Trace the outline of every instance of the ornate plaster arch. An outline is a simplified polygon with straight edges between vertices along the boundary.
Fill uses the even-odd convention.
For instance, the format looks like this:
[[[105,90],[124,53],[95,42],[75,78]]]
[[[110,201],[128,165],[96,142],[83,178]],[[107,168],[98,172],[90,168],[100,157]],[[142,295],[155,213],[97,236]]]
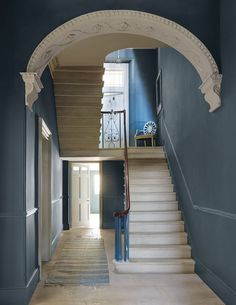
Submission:
[[[220,93],[222,76],[220,74],[216,63],[212,55],[203,43],[194,35],[185,28],[172,21],[162,17],[144,12],[127,10],[108,10],[104,11],[99,11],[83,15],[73,19],[63,24],[47,35],[37,47],[30,58],[27,68],[27,72],[21,74],[26,85],[26,103],[30,108],[37,98],[38,94],[42,88],[40,78],[45,68],[52,59],[65,48],[84,39],[99,35],[115,33],[125,33],[146,36],[161,41],[166,44],[175,49],[188,59],[196,69],[202,81],[201,85],[199,88],[203,94],[206,101],[209,104],[211,112],[219,108],[221,104]]]

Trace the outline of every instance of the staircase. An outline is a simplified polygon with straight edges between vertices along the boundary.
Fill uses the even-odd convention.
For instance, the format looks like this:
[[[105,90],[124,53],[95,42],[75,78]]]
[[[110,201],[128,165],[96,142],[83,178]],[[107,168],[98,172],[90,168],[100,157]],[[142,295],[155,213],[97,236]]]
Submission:
[[[131,202],[131,206],[129,220],[129,227],[130,253],[128,262],[115,262],[115,271],[122,273],[194,273],[194,262],[191,258],[191,249],[187,242],[187,235],[184,231],[184,223],[181,217],[181,211],[179,211],[177,202],[166,160],[164,157],[154,157],[155,148],[146,148],[142,149],[138,148],[137,153],[133,152],[133,155],[129,155],[130,196]]]
[[[61,66],[56,68],[53,72],[54,89],[56,100],[57,119],[60,151],[61,156],[73,157],[78,155],[82,151],[98,150],[99,144],[101,105],[103,82],[102,78],[105,69],[101,66],[83,66],[73,67]]]

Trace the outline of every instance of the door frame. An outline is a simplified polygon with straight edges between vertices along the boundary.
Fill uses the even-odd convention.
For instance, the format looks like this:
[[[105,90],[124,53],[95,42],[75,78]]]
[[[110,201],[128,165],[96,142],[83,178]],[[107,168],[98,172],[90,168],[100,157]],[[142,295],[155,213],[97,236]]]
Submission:
[[[50,200],[49,203],[48,212],[50,213],[49,218],[50,219],[49,223],[50,227],[49,227],[47,239],[51,241],[51,210],[50,212],[51,205],[51,201],[52,179],[52,163],[51,154],[52,148],[51,137],[51,133],[49,129],[43,119],[39,117],[38,120],[38,166],[37,164],[38,170],[38,263],[40,271],[40,280],[42,277],[42,227],[43,223],[42,206],[42,199],[43,185],[42,180],[43,152],[43,138],[48,141],[48,145],[49,161],[49,177],[50,185],[48,189],[48,196]],[[49,241],[47,251],[49,255],[49,260],[51,256],[51,243]]]
[[[68,186],[69,192],[68,190],[69,196],[68,209],[69,217],[69,221],[71,225],[72,229],[73,228],[72,221],[73,218],[72,213],[72,165],[77,163],[78,164],[83,164],[98,163],[99,165],[100,184],[99,204],[99,228],[102,228],[102,173],[102,162],[98,161],[90,162],[92,161],[69,161],[68,164],[68,178],[69,188]]]

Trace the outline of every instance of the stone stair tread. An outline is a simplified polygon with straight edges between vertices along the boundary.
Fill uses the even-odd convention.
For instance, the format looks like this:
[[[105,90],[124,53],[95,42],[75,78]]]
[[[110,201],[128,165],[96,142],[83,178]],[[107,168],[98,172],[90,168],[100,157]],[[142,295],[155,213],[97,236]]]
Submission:
[[[149,213],[160,214],[160,213],[165,214],[174,213],[178,213],[178,214],[182,212],[179,210],[164,210],[160,211],[152,210],[145,211],[147,210],[139,211],[141,210],[137,211],[134,211],[130,210],[131,213],[140,214],[147,213],[145,214]]]
[[[148,237],[171,237],[175,236],[182,237],[187,237],[187,233],[186,232],[176,231],[178,232],[175,231],[171,232],[140,232],[130,232],[130,236],[143,237],[143,238]]]
[[[167,224],[184,224],[184,221],[180,220],[175,221],[177,220],[172,221],[174,220],[168,220],[170,221],[164,220],[166,221],[130,221],[131,225],[133,223],[148,224],[160,224],[158,223],[162,224],[166,223]]]
[[[153,264],[173,264],[173,263],[177,264],[181,263],[186,264],[191,264],[196,262],[193,259],[189,258],[169,258],[132,258],[134,259],[129,259],[129,263],[143,263],[152,265]]]
[[[160,201],[154,200],[156,201],[145,201],[145,203],[142,201],[134,201],[135,204],[140,204],[144,205],[149,204],[167,204],[165,203],[169,204],[171,203],[176,204],[179,202],[177,201]],[[132,199],[131,202],[132,204]]]
[[[166,192],[160,191],[150,191],[152,192],[144,191],[135,191],[136,194],[146,194],[144,193],[151,194],[166,194],[164,195],[169,194],[177,194],[175,192],[171,191]]]
[[[174,249],[178,248],[182,248],[191,249],[191,248],[188,244],[180,245],[173,244],[167,245],[163,245],[147,244],[149,245],[145,244],[134,244],[130,245],[130,248],[136,249],[134,248],[149,249],[170,249],[174,248]]]

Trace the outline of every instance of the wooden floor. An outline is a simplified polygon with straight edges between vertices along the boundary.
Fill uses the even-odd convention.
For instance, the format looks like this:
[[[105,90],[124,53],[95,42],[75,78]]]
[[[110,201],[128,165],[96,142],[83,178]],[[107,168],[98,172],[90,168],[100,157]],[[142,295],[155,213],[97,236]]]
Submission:
[[[76,229],[63,233],[63,237],[57,251],[58,253],[66,240],[74,235],[81,234],[86,237],[92,236],[94,237],[102,235],[104,239],[106,252],[108,258],[110,279],[110,283],[106,285],[96,286],[77,286],[73,285],[45,287],[43,282],[39,285],[37,290],[34,295],[30,305],[220,305],[225,304],[216,297],[216,296],[202,281],[196,274],[180,274],[160,275],[150,274],[146,275],[120,274],[113,273],[113,254],[114,238],[112,230],[86,229]],[[47,266],[45,266],[44,276],[47,277]]]

